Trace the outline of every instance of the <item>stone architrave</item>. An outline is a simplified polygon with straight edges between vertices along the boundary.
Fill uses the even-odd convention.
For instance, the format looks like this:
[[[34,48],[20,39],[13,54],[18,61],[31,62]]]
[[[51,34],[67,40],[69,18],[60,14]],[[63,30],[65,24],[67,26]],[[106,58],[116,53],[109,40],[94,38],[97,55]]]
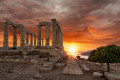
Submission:
[[[49,37],[50,27],[48,23],[46,26],[46,46],[49,46],[49,42],[50,36]]]
[[[13,47],[17,47],[17,27],[13,27],[13,31],[14,29],[13,34]]]
[[[8,26],[7,22],[4,22],[4,43],[3,41],[4,45],[3,44],[4,48],[8,48]]]

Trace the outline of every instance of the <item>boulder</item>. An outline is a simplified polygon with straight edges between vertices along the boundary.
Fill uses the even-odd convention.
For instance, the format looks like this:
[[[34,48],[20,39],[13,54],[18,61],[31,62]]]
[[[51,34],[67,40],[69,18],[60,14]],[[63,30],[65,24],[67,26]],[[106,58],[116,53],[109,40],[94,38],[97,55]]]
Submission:
[[[111,80],[120,80],[120,73],[115,73],[105,72],[104,75],[106,78],[106,79]]]
[[[104,74],[99,72],[95,72],[94,71],[93,76],[100,77],[104,76],[102,75]]]
[[[86,65],[82,64],[84,65],[81,65],[83,70],[86,71],[90,71],[90,67],[89,69]]]

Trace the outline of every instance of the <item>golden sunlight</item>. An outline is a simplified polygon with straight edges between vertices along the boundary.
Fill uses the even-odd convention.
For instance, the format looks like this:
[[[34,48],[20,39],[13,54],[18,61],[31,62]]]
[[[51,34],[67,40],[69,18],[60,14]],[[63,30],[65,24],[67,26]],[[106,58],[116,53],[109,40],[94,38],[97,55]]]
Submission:
[[[75,53],[77,51],[75,46],[72,46],[67,50],[71,53]]]
[[[75,43],[69,43],[67,44],[66,42],[65,46],[65,50],[66,50],[68,55],[71,55],[75,57],[77,56],[79,49],[78,50],[78,45]]]

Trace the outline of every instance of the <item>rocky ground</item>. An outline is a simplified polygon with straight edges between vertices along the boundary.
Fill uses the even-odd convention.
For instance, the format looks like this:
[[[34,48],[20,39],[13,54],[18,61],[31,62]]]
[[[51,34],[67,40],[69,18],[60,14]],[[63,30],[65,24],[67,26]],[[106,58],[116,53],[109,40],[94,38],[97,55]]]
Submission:
[[[84,74],[82,75],[68,75],[62,74],[64,68],[56,68],[52,71],[48,73],[40,72],[40,67],[42,66],[38,65],[34,65],[36,64],[32,65],[28,64],[16,63],[0,63],[0,80],[107,80],[103,77],[97,77],[93,76],[93,72],[89,71],[83,71]],[[83,63],[90,67],[90,69],[94,70],[97,69],[103,70],[100,66],[95,64],[91,64],[88,62],[84,60],[79,60],[78,62],[80,66],[81,69],[81,64],[83,64]]]

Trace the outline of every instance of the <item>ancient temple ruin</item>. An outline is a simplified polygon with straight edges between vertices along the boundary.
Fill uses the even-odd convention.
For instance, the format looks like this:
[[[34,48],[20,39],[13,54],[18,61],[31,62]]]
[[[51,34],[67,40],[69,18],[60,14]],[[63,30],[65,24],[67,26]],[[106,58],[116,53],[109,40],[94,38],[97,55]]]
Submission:
[[[13,26],[13,47],[16,47],[17,49],[17,50],[21,50],[25,52],[28,51],[32,51],[30,50],[34,51],[47,52],[51,54],[52,55],[57,55],[61,54],[61,51],[63,51],[63,33],[61,28],[59,24],[56,19],[51,19],[51,22],[39,22],[38,27],[38,34],[36,34],[26,29],[23,24],[16,24],[9,20],[6,20],[6,22],[4,22],[4,37],[3,46],[5,50],[8,50],[9,46],[8,45],[8,27],[9,25]],[[20,46],[18,49],[17,43],[17,29],[20,29]],[[45,27],[46,31],[45,29],[46,33],[46,38],[44,39],[41,35],[42,34],[41,31],[41,27]],[[52,44],[50,47],[50,27],[52,27]],[[29,34],[31,39],[30,40],[30,45],[29,42]],[[44,46],[43,44],[45,39],[45,42],[46,41]],[[34,36],[34,40],[33,42],[33,38]]]

